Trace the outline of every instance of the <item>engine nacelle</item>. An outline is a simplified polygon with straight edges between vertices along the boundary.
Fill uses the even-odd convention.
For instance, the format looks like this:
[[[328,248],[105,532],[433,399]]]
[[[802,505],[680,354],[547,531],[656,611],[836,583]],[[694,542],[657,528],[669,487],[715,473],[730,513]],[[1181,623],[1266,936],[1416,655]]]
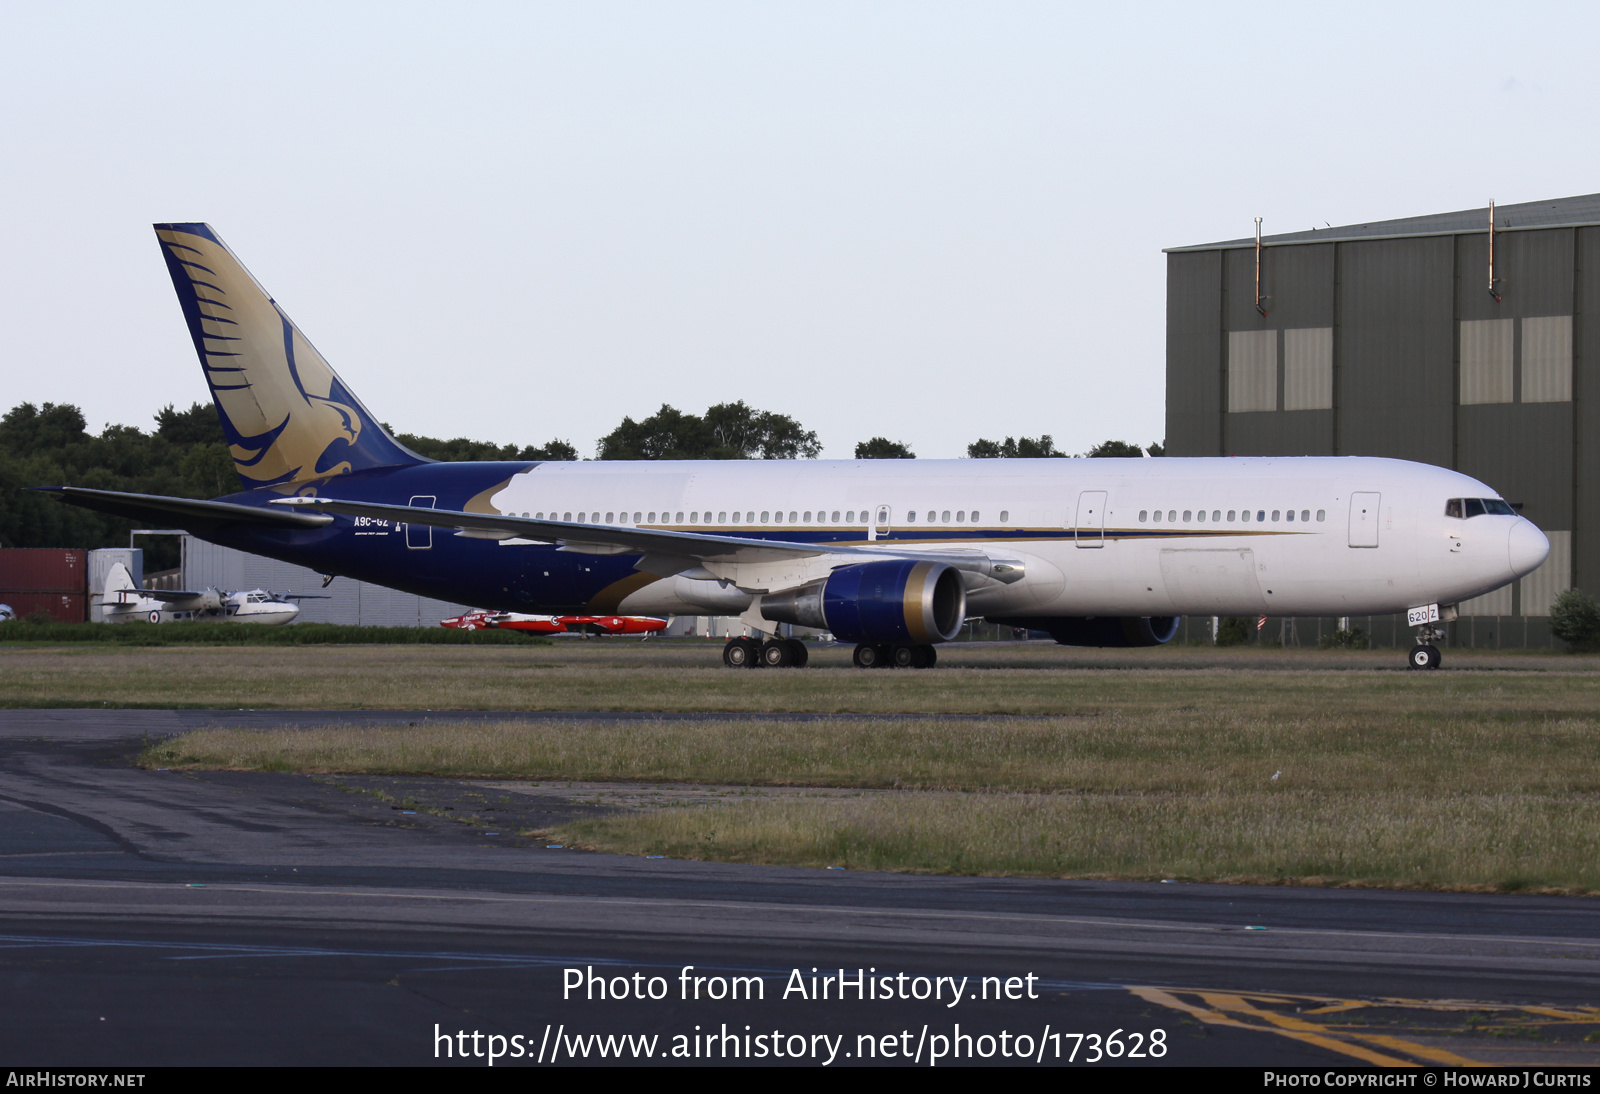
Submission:
[[[1057,643],[1064,645],[1121,648],[1156,646],[1170,641],[1177,633],[1182,617],[1064,617],[1042,618],[989,618],[989,622],[999,625],[1021,627],[1048,632]]]
[[[852,565],[836,569],[827,579],[789,592],[761,597],[760,610],[765,619],[828,630],[841,640],[868,643],[926,645],[955,639],[966,616],[966,592],[960,573],[945,563],[896,559]]]

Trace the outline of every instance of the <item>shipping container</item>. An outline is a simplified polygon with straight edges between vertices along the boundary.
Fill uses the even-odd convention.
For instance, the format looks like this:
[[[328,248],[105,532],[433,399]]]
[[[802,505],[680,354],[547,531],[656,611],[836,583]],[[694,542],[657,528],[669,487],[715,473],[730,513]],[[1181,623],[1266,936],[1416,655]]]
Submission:
[[[57,593],[82,595],[87,592],[87,551],[80,549],[52,548],[14,549],[0,549],[0,598],[9,593]]]
[[[87,596],[81,593],[0,592],[0,602],[9,605],[19,621],[37,612],[46,612],[54,622],[71,623],[87,622]],[[16,626],[18,623],[7,623],[6,626]]]

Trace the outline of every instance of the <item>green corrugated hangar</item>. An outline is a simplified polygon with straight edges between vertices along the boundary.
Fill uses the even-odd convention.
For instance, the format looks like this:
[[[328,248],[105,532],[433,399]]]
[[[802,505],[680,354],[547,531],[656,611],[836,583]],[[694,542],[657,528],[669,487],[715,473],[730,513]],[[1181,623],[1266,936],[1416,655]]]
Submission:
[[[1600,350],[1600,194],[1168,249],[1166,450],[1173,456],[1350,455],[1397,457],[1456,469],[1492,485],[1550,537],[1551,557],[1541,569],[1512,586],[1464,604],[1449,639],[1454,646],[1550,647],[1549,608],[1554,596],[1572,586],[1600,593]],[[1410,642],[1403,618],[1361,620],[1379,644]],[[1300,622],[1300,641],[1337,624]]]

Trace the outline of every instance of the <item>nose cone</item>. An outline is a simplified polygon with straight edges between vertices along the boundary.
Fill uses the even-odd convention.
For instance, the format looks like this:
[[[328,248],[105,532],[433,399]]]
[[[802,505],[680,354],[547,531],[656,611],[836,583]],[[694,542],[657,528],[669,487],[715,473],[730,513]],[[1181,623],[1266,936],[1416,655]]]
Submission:
[[[1537,527],[1527,520],[1517,520],[1510,530],[1508,540],[1509,567],[1515,576],[1521,577],[1538,568],[1548,557],[1550,549],[1549,541]]]

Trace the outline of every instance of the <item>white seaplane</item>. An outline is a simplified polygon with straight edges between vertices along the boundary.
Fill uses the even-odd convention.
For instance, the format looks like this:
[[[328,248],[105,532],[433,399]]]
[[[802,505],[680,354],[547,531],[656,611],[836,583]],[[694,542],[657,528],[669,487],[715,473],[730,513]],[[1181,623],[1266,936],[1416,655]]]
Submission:
[[[285,624],[295,619],[301,609],[287,598],[261,589],[224,592],[211,588],[199,591],[142,589],[137,586],[125,564],[116,563],[107,576],[103,598],[103,616],[107,623],[197,621],[266,624]]]

